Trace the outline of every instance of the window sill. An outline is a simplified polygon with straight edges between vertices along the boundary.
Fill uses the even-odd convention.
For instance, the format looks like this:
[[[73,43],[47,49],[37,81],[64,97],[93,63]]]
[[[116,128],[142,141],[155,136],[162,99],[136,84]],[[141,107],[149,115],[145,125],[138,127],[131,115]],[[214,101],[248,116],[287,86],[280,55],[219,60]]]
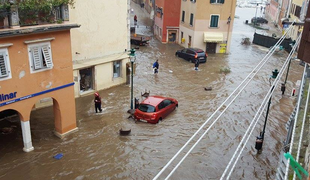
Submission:
[[[219,29],[219,27],[209,27],[209,29]]]
[[[0,81],[3,81],[11,79],[12,77],[10,74],[9,76],[1,78],[0,77]]]
[[[194,26],[190,24],[189,26],[192,27]]]
[[[53,67],[51,68],[46,68],[37,70],[33,70],[31,67],[31,74],[37,73],[50,70],[54,68]]]
[[[223,5],[225,3],[209,3],[212,5]]]

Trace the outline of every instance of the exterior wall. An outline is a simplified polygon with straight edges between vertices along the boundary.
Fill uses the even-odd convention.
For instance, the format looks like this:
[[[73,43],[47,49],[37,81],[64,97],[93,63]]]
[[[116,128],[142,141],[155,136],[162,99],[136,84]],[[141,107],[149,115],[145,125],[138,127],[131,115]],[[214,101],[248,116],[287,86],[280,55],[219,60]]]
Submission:
[[[181,1],[177,0],[157,0],[156,2],[156,6],[159,7],[161,7],[163,10],[163,17],[161,18],[157,16],[157,12],[155,12],[155,25],[161,28],[162,30],[162,35],[160,39],[157,33],[155,35],[160,41],[164,43],[168,42],[168,33],[167,26],[172,27],[179,27],[180,17],[179,18],[180,12]],[[157,30],[153,31],[156,32],[156,31]]]
[[[111,65],[111,61],[115,61],[128,54],[129,44],[129,38],[128,34],[129,30],[128,23],[128,10],[127,12],[128,5],[127,1],[121,0],[106,1],[96,0],[76,0],[74,9],[70,9],[70,21],[75,22],[81,25],[80,29],[75,29],[71,31],[72,47],[72,54],[74,63],[79,65],[78,69],[74,67],[75,73],[74,71],[75,80],[79,79],[77,70],[89,67],[91,63],[96,69],[102,69],[95,66],[106,66],[111,68],[109,71],[113,70]],[[111,84],[115,85],[115,83],[121,84],[126,82],[126,78],[121,78],[123,80],[115,81],[111,78],[105,78],[97,77],[98,73],[95,73],[94,80],[97,85],[93,91],[108,88]],[[80,97],[80,92],[78,87],[75,87],[75,96]],[[115,59],[110,60],[111,55],[115,57]],[[122,66],[122,72],[127,66]],[[128,57],[126,61],[130,61]],[[107,63],[107,65],[103,64]]]
[[[16,102],[14,98],[0,103],[8,103],[0,105],[0,111],[11,109],[15,110],[19,113],[21,121],[29,121],[31,111],[36,103],[41,99],[51,97],[54,102],[54,111],[58,112],[55,116],[55,128],[58,134],[62,134],[74,130],[76,127],[75,103],[73,87],[72,64],[70,37],[70,30],[54,32],[13,37],[1,38],[1,44],[11,43],[13,45],[8,48],[9,60],[11,68],[12,77],[13,78],[1,81],[1,94],[6,94],[17,91],[16,98],[23,98]],[[52,54],[53,68],[51,69],[39,72],[31,73],[29,60],[28,49],[29,44],[25,44],[25,41],[43,39],[47,38],[56,38],[50,41]]]
[[[278,7],[278,3],[273,0],[270,2],[270,3],[268,11],[269,18],[270,18],[272,22],[277,22]]]
[[[154,7],[158,7],[162,8],[163,12],[163,14],[162,19],[159,14],[159,12],[158,14],[155,8],[154,18],[155,20],[155,25],[159,28],[161,28],[161,34],[162,34],[160,38],[160,32],[158,32],[155,28],[156,35],[155,33],[156,38],[160,40],[162,42],[164,42],[163,33],[165,31],[164,28],[164,23],[166,14],[165,10],[166,11],[165,3],[164,1],[166,0],[156,0],[156,6]]]
[[[182,16],[182,11],[185,10],[185,22],[180,24],[180,30],[179,34],[184,33],[185,43],[180,44],[185,47],[188,47],[188,35],[192,36],[192,47],[202,48],[200,49],[206,50],[206,44],[204,41],[203,32],[219,32],[223,33],[223,40],[227,45],[226,53],[228,53],[230,48],[230,42],[232,30],[232,26],[234,19],[236,3],[236,0],[231,1],[227,1],[223,4],[210,4],[210,1],[198,1],[195,3],[188,1],[182,1],[181,5],[180,20]],[[210,28],[210,21],[213,14],[219,15],[219,24],[217,28]],[[192,12],[194,15],[194,20],[193,27],[189,25],[190,19],[190,15]],[[231,19],[230,23],[227,24],[229,16]],[[217,48],[216,52],[219,52],[219,42]],[[179,35],[179,41],[181,41],[181,35]]]

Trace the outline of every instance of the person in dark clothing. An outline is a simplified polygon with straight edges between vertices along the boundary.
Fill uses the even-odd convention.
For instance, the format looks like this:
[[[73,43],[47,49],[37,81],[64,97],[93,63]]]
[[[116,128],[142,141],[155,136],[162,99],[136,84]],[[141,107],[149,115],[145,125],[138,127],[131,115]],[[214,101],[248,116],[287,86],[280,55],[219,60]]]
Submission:
[[[134,18],[134,22],[137,23],[137,16],[135,14]]]
[[[199,62],[200,64],[199,59],[196,59],[195,62],[195,70],[197,71],[199,66]]]
[[[157,74],[158,73],[159,65],[158,60],[156,60],[156,61],[153,65],[154,74]]]
[[[282,83],[281,88],[282,94],[283,96],[286,88],[284,83]]]
[[[95,109],[96,113],[97,113],[99,109],[100,112],[102,112],[101,105],[101,98],[97,92],[95,94],[95,100],[94,98],[95,105]]]

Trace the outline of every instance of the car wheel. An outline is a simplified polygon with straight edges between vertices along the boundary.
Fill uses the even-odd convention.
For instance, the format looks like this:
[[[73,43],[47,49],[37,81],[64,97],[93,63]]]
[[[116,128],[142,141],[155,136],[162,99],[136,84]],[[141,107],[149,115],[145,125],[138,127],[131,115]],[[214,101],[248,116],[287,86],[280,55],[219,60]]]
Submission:
[[[177,52],[176,54],[174,55],[178,57],[179,56]]]
[[[162,120],[161,116],[157,122],[158,124],[160,120],[161,122]]]
[[[177,109],[178,108],[178,104],[176,104]]]

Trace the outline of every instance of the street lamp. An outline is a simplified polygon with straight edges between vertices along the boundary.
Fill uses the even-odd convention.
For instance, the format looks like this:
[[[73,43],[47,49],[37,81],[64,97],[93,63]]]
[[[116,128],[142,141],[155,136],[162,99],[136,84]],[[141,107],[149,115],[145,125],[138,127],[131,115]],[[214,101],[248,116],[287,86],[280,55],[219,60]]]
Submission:
[[[257,22],[256,24],[257,20],[257,9],[259,4],[257,3],[255,15],[254,26],[256,26]]]
[[[255,149],[257,149],[258,153],[259,153],[262,148],[263,144],[265,131],[268,118],[269,112],[271,101],[272,96],[270,96],[270,97],[267,108],[266,115],[264,123],[263,130],[257,138],[256,140]],[[276,68],[273,72],[272,70],[272,74],[271,78],[275,79],[277,77],[278,73],[279,73],[277,69]],[[273,84],[272,90],[271,88],[271,92],[272,92],[275,86]]]
[[[133,63],[134,63],[136,58],[135,55],[135,49],[131,49],[130,52],[129,57],[130,55],[131,69],[131,97],[130,95],[131,101],[131,111],[133,108]]]

